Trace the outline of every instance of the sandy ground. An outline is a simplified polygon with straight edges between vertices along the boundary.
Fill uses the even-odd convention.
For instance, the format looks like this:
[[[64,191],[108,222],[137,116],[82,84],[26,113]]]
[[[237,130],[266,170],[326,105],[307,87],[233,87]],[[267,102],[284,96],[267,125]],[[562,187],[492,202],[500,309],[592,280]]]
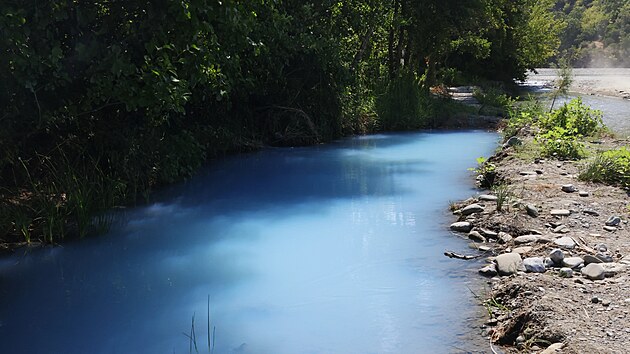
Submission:
[[[577,93],[618,97],[630,99],[630,68],[577,68],[573,70],[573,82],[569,90]],[[543,85],[552,86],[557,77],[555,69],[544,68],[535,70],[538,73],[529,73],[527,82]]]

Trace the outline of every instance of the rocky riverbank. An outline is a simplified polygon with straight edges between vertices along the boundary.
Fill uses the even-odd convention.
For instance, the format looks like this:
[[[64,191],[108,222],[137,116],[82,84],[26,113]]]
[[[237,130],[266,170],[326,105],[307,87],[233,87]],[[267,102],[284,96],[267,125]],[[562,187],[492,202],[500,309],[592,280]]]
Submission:
[[[629,191],[616,187],[580,181],[577,176],[584,161],[539,160],[528,150],[533,137],[519,136],[519,144],[507,144],[488,160],[495,166],[496,177],[503,187],[491,193],[482,194],[452,205],[453,212],[458,219],[451,227],[454,233],[469,238],[482,256],[487,257],[488,264],[478,271],[487,278],[491,291],[485,295],[485,305],[489,313],[484,328],[484,335],[506,352],[548,353],[626,353],[630,345],[630,227]],[[591,150],[616,148],[630,143],[613,137],[606,137],[586,146]]]

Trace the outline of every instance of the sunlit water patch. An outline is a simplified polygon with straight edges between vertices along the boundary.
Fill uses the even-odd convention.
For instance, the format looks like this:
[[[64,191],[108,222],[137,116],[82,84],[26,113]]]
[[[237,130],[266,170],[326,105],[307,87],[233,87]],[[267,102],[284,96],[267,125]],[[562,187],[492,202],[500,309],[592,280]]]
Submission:
[[[467,197],[474,192],[468,167],[473,167],[477,156],[488,156],[497,145],[497,134],[477,131],[460,132],[393,134],[362,137],[311,148],[271,149],[218,161],[188,182],[162,191],[151,205],[126,211],[108,235],[52,249],[40,250],[0,261],[0,342],[5,353],[190,353],[193,335],[200,353],[208,353],[208,337],[214,338],[214,353],[445,353],[479,350],[472,322],[478,309],[469,288],[477,285],[472,264],[443,257],[444,250],[466,251],[466,242],[449,233],[448,201]]]

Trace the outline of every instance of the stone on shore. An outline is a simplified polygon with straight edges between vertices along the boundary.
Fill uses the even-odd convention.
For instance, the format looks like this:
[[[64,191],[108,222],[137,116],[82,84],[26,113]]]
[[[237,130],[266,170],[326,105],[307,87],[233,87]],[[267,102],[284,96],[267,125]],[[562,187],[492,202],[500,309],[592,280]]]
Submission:
[[[602,263],[602,260],[597,257],[592,255],[587,254],[583,256],[585,266],[586,265],[593,263]]]
[[[560,353],[562,348],[564,347],[564,344],[562,343],[554,343],[552,344],[540,353],[541,354],[556,354]]]
[[[467,232],[471,231],[472,227],[472,225],[470,222],[462,221],[460,222],[456,222],[450,225],[450,229],[453,231],[460,232]]]
[[[492,277],[497,275],[497,272],[496,267],[494,264],[490,264],[486,266],[480,269],[479,268],[479,273],[485,276]]]
[[[468,237],[470,239],[477,242],[486,242],[486,238],[483,236],[477,231],[473,231],[475,230],[469,232]]]
[[[605,223],[606,226],[618,226],[621,222],[621,221],[620,217],[616,216],[612,216],[608,218],[608,219]]]
[[[486,195],[479,195],[478,199],[481,201],[495,201],[499,198],[498,197],[494,195],[490,195],[484,194]]]
[[[522,244],[535,242],[539,240],[540,236],[538,235],[523,235],[515,238],[514,239],[514,243],[517,244]]]
[[[550,214],[553,216],[558,216],[562,217],[564,216],[568,216],[572,213],[571,212],[570,210],[562,209],[554,209],[550,211]]]
[[[587,191],[581,191],[583,190],[579,191],[579,196],[582,197],[587,197],[591,194]]]
[[[508,243],[512,241],[513,239],[513,237],[507,233],[503,232],[499,232],[498,235],[498,239],[500,243]]]
[[[484,209],[481,205],[477,204],[471,204],[462,209],[461,212],[462,215],[470,215],[475,213],[479,213],[484,211]]]
[[[593,280],[601,280],[605,278],[605,274],[606,272],[604,268],[603,268],[601,264],[591,263],[581,269],[581,273],[587,278]]]
[[[565,184],[561,186],[562,191],[569,193],[572,193],[576,191],[576,189],[573,184]]]
[[[564,267],[559,270],[559,276],[561,277],[568,278],[572,278],[574,273],[572,269],[573,268]]]
[[[532,217],[538,217],[539,213],[538,209],[532,204],[527,204],[525,207],[525,209],[528,215]]]
[[[551,259],[556,265],[562,265],[562,261],[564,260],[564,252],[560,249],[556,249],[558,248],[554,249],[549,253],[550,260]]]
[[[525,268],[525,270],[529,272],[540,273],[544,273],[546,270],[543,258],[539,257],[530,257],[523,260],[523,264]]]
[[[565,267],[571,268],[573,269],[578,268],[584,264],[584,260],[580,257],[567,257],[563,259],[562,264]]]
[[[560,247],[568,249],[572,249],[576,247],[576,243],[572,238],[568,236],[564,236],[553,241],[554,244]]]
[[[524,270],[523,262],[522,261],[521,256],[517,253],[512,252],[499,255],[495,259],[497,271],[500,275],[510,275],[520,271]]]

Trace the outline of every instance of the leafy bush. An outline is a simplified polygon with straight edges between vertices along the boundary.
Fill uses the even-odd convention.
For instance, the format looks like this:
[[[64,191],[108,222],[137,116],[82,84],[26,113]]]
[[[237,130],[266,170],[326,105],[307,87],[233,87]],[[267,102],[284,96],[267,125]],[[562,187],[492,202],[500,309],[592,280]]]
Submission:
[[[537,122],[539,117],[543,114],[543,107],[540,101],[530,95],[525,101],[515,102],[513,100],[508,108],[508,117],[502,130],[502,134],[505,140],[509,139],[509,138],[518,134],[518,133],[523,127],[532,125]]]
[[[396,78],[390,81],[384,94],[378,97],[376,103],[376,107],[380,122],[381,128],[385,130],[404,130],[421,128],[425,126],[427,117],[425,108],[430,104],[430,98],[421,92],[420,83],[412,72],[404,72]]]
[[[476,160],[477,164],[477,168],[470,168],[477,176],[477,180],[480,187],[485,188],[491,188],[495,183],[497,175],[496,169],[496,165],[492,163],[487,161],[486,157],[478,157]]]
[[[546,115],[541,116],[538,125],[545,131],[549,131],[558,128],[562,128],[565,135],[582,136],[592,136],[601,130],[604,126],[602,120],[602,115],[601,111],[592,109],[583,103],[579,97],[565,104],[560,108]]]
[[[512,98],[511,98],[499,88],[491,86],[483,89],[474,89],[473,95],[481,104],[504,109],[508,109],[512,106],[514,102]]]
[[[618,149],[606,151],[596,156],[585,165],[579,176],[581,180],[604,183],[615,185],[620,185],[626,187],[630,187],[630,150],[626,147],[622,147]]]
[[[571,134],[565,129],[561,127],[556,127],[548,131],[539,134],[536,139],[541,145],[543,155],[547,157],[554,157],[560,159],[579,159],[583,157],[583,144],[579,142],[576,136]]]

